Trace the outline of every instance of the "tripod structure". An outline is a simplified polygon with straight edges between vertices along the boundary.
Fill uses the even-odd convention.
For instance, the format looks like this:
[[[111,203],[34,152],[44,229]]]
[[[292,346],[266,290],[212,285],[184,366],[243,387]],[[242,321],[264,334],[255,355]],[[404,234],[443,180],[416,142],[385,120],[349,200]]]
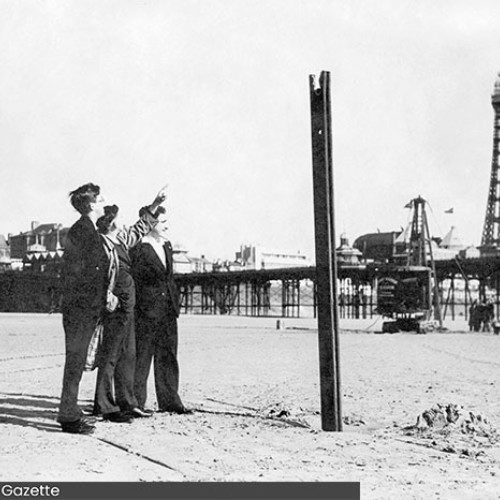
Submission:
[[[426,244],[430,239],[427,223],[425,208],[425,200],[420,196],[410,201],[408,205],[412,205],[413,213],[407,258],[407,266],[427,266],[427,257]],[[429,251],[431,251],[430,244],[429,246]]]
[[[411,230],[404,255],[404,259],[381,268],[377,289],[377,309],[379,314],[392,319],[383,323],[381,331],[392,333],[399,331],[415,331],[419,333],[426,333],[435,329],[437,320],[440,329],[443,329],[435,265],[432,248],[432,241],[427,220],[426,207],[426,201],[419,196],[410,201],[405,207],[412,209]]]
[[[437,285],[435,264],[432,249],[432,243],[427,218],[426,207],[426,201],[420,196],[410,201],[413,211],[413,216],[409,244],[407,266],[426,266],[432,268],[432,275],[434,279],[434,313],[435,317],[439,322],[440,327],[442,327],[442,318],[439,299],[439,291]]]

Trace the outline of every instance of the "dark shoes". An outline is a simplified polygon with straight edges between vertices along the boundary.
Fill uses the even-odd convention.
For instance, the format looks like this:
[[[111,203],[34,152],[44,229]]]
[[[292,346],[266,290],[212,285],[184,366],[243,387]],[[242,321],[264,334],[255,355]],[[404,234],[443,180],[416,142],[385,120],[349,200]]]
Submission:
[[[184,405],[180,405],[182,406],[177,406],[164,408],[160,408],[158,412],[167,412],[179,414],[191,414],[195,412],[191,409],[186,408]]]
[[[61,422],[62,431],[67,433],[88,435],[92,433],[95,429],[94,423],[89,420],[90,419],[82,418],[78,420],[73,422]]]
[[[126,414],[132,418],[145,418],[152,417],[153,413],[150,411],[141,409],[136,407],[125,412]]]
[[[103,419],[106,421],[114,422],[115,423],[131,423],[132,419],[132,418],[128,413],[119,411],[103,414]]]

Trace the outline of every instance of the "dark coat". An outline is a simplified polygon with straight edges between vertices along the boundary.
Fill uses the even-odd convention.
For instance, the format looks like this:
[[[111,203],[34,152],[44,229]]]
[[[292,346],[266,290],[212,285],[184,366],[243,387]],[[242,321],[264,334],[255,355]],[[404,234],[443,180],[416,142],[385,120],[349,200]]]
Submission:
[[[180,297],[178,289],[173,277],[173,250],[169,241],[164,244],[166,259],[166,267],[164,266],[153,247],[145,242],[141,242],[131,250],[132,266],[132,271],[136,286],[136,307],[138,314],[150,318],[159,318],[165,315],[178,317],[180,310]]]
[[[103,242],[92,221],[86,216],[82,216],[70,229],[67,236],[63,258],[62,276],[63,280],[63,312],[80,311],[86,315],[99,315],[105,306],[108,281],[108,272],[109,262],[103,246]]]
[[[107,244],[105,246],[110,264],[110,276],[115,272],[115,279],[112,291],[119,299],[119,309],[123,312],[133,312],[135,304],[135,287],[133,277],[131,273],[131,259],[129,253],[130,249],[139,243],[144,235],[150,232],[153,227],[157,224],[157,220],[146,207],[142,211],[139,220],[133,225],[127,228],[122,229],[116,234],[115,239],[111,239],[105,236],[103,238]]]

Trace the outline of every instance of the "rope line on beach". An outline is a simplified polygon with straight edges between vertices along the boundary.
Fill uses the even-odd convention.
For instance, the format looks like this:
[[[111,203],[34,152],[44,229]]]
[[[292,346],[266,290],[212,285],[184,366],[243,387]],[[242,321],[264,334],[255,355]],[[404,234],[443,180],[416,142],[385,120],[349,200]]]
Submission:
[[[64,353],[56,353],[54,354],[47,354],[39,355],[23,356],[4,358],[0,358],[0,362],[7,361],[17,360],[41,358],[59,356],[64,356]]]
[[[185,474],[164,462],[148,456],[124,446],[107,439],[99,437],[94,438],[104,443],[117,448],[129,454],[135,455],[143,459],[153,463],[159,465],[172,471],[181,474],[185,478],[187,478]]]
[[[219,414],[223,414],[239,416],[243,416],[265,420],[270,420],[294,427],[298,427],[307,429],[311,429],[311,426],[307,424],[291,419],[271,416],[261,414],[259,409],[246,406],[223,401],[211,398],[206,398],[206,400],[225,405],[230,406],[237,408],[242,408],[251,411],[255,413],[217,412],[217,410],[202,410],[200,409],[196,411],[202,411],[208,413]]]
[[[255,408],[237,404],[227,402],[207,397],[206,400],[209,401],[221,404],[238,408],[241,408],[255,412],[258,412],[259,410]]]
[[[21,397],[25,398],[40,399],[52,399],[59,400],[61,396],[52,396],[40,394],[15,393],[7,392],[0,392],[0,395],[7,396]]]
[[[58,399],[58,397],[56,396],[52,396],[37,394],[38,395],[24,393],[20,392],[0,392],[0,395],[10,396],[14,396],[27,397],[39,399]]]
[[[210,410],[198,408],[193,408],[197,412],[212,414],[217,415],[221,415],[238,416],[254,418],[262,419],[266,420],[267,419],[275,420],[285,425],[290,424],[288,425],[293,425],[303,427],[308,427],[302,424],[292,421],[287,421],[287,420],[275,417],[269,417],[252,413],[228,411]]]
[[[63,366],[63,364],[58,364],[50,366],[46,367],[32,368],[27,369],[19,370],[8,371],[0,372],[0,375],[8,375],[16,373],[30,372],[35,371],[42,370],[46,370],[50,369],[59,368]]]
[[[285,426],[299,427],[302,428],[311,429],[310,426],[293,420],[275,417],[256,414],[250,413],[236,412],[224,411],[210,410],[195,408],[195,411],[199,412],[212,414],[217,415],[239,416],[246,417],[263,420],[271,420],[280,423]]]
[[[445,453],[450,456],[455,455],[459,459],[463,459],[464,457],[469,459],[473,459],[475,458],[465,454],[459,454],[451,453],[445,449],[439,448],[430,444],[417,442],[418,441],[407,440],[400,438],[393,438],[397,441],[407,444],[409,444],[425,448],[429,450],[434,451],[441,453]]]
[[[230,411],[226,411],[210,410],[198,408],[194,408],[195,413],[196,412],[205,413],[217,415],[241,416],[246,417],[251,417],[255,419],[256,415],[249,413]]]
[[[416,441],[408,440],[395,437],[397,438],[392,438],[396,441],[403,442],[401,443],[409,444],[425,448],[429,450],[435,451],[438,452],[443,452],[443,450],[441,450],[430,445],[425,443],[421,443]]]

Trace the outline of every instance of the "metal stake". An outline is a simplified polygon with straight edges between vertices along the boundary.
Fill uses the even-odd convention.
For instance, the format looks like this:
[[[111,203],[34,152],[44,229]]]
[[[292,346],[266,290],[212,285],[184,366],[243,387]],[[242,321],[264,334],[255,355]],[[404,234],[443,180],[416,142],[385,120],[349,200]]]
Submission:
[[[342,431],[338,336],[337,269],[335,250],[335,238],[332,155],[331,117],[330,94],[330,72],[322,71],[319,80],[319,86],[316,86],[316,77],[310,74],[310,90],[312,146],[314,202],[317,300],[318,310],[318,331],[320,372],[322,429],[326,431]]]

